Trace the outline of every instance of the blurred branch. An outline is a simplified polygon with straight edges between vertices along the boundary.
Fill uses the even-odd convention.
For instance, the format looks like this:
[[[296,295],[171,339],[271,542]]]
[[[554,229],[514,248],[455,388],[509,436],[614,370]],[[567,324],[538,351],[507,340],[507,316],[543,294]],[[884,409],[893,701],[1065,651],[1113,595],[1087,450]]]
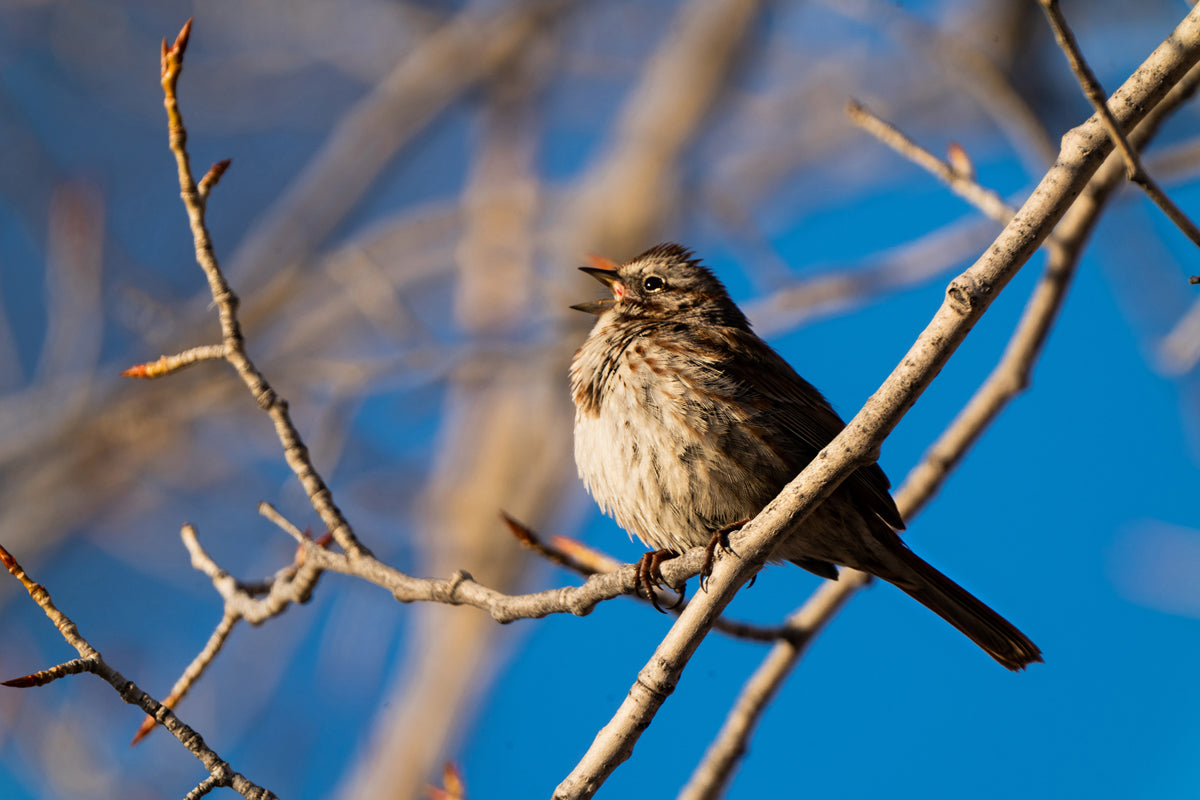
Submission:
[[[66,184],[55,190],[51,201],[46,278],[47,313],[47,331],[37,367],[37,379],[50,383],[89,374],[94,370],[103,338],[103,311],[101,297],[104,233],[104,203],[96,190],[83,184]],[[77,404],[87,404],[87,392],[70,392]]]
[[[203,361],[224,359],[226,347],[222,344],[197,346],[173,355],[164,355],[154,362],[147,362],[135,365],[121,372],[122,377],[149,379],[155,379],[167,376],[189,366]]]
[[[420,549],[419,568],[436,575],[467,567],[484,583],[503,591],[516,590],[528,572],[528,559],[499,530],[494,511],[508,503],[542,522],[554,516],[564,493],[568,470],[567,423],[552,371],[555,350],[545,346],[535,358],[488,358],[480,350],[507,344],[513,331],[526,330],[540,298],[534,243],[543,190],[538,172],[538,148],[543,144],[545,91],[559,67],[561,26],[556,26],[531,40],[481,82],[479,109],[471,125],[475,141],[458,206],[459,229],[443,260],[454,269],[451,319],[467,343],[445,365],[446,393],[439,421],[439,446],[418,500],[422,510],[411,536]],[[444,607],[423,604],[411,613],[400,681],[395,682],[373,725],[373,736],[345,784],[344,797],[415,797],[436,764],[446,759],[452,738],[477,710],[475,699],[499,668],[503,642],[511,635],[481,615],[455,613]]]
[[[184,671],[162,702],[164,706],[174,709],[201,677],[223,647],[241,617],[226,610],[206,644]],[[131,740],[131,746],[137,745],[154,729],[156,722],[152,716],[147,716]]]
[[[760,333],[766,335],[805,319],[822,306],[827,312],[896,288],[915,284],[925,280],[979,249],[991,237],[994,226],[971,221],[953,225],[898,247],[893,255],[874,267],[853,272],[837,270],[827,277],[814,278],[784,289],[750,306],[750,315]],[[1016,211],[997,194],[979,185],[970,175],[919,146],[895,127],[881,119],[860,103],[851,99],[846,110],[853,122],[944,182],[959,196],[984,213],[990,220],[1006,224]]]
[[[556,789],[555,798],[591,798],[616,767],[631,755],[635,743],[675,687],[686,664],[734,593],[763,565],[779,538],[794,528],[854,470],[875,460],[880,444],[934,378],[990,304],[1053,229],[1114,147],[1096,116],[1064,135],[1060,156],[1016,216],[982,257],[949,285],[945,301],[899,365],[842,432],[757,517],[732,538],[740,559],[722,559],[715,565],[707,594],[695,599],[683,613],[638,676],[614,717],[599,733],[583,759]],[[1131,128],[1156,106],[1200,58],[1200,8],[1194,9],[1115,94],[1111,105],[1121,124]]]
[[[347,319],[358,313],[377,330],[396,341],[398,348],[431,343],[432,337],[405,302],[405,296],[416,292],[419,287],[449,274],[453,266],[453,240],[463,224],[461,208],[438,203],[395,214],[371,226],[345,244],[321,255],[309,280],[298,281],[288,269],[248,300],[246,324],[263,323],[280,309],[288,309],[287,328],[279,337],[276,353],[309,358],[314,349],[346,329]],[[327,276],[328,281],[312,280],[318,275]],[[295,314],[298,306],[305,313]]]
[[[1200,168],[1200,139],[1193,138],[1175,144],[1162,147],[1151,158],[1147,168],[1154,173],[1167,176],[1168,181],[1178,181],[1196,173]]]
[[[879,0],[839,0],[826,3],[833,10],[872,25],[904,44],[911,52],[923,54],[942,67],[947,80],[971,96],[1009,138],[1031,174],[1036,174],[1053,161],[1057,153],[1054,141],[1029,105],[1012,84],[1007,74],[993,62],[983,50],[966,42],[963,32],[946,33],[927,24],[901,6]]]
[[[865,267],[830,269],[827,273],[799,281],[745,307],[757,333],[767,337],[824,315],[832,315],[851,306],[868,302],[887,293],[922,284],[957,265],[983,248],[995,236],[996,224],[988,218],[972,218],[951,224],[893,248]]]
[[[1200,247],[1200,230],[1165,193],[1157,183],[1146,171],[1136,148],[1132,146],[1105,103],[1106,99],[1104,91],[1086,61],[1062,13],[1057,0],[1039,0],[1055,34],[1060,47],[1066,55],[1071,67],[1087,98],[1095,109],[1126,164],[1126,175],[1128,180],[1140,186],[1152,200],[1193,243]]]
[[[1175,323],[1169,332],[1159,341],[1156,354],[1159,368],[1170,374],[1183,374],[1192,369],[1200,359],[1200,301],[1196,301]]]
[[[699,135],[703,121],[724,89],[730,73],[762,4],[756,0],[700,0],[682,5],[669,35],[653,54],[641,78],[624,105],[609,150],[591,166],[570,204],[559,249],[576,258],[579,253],[602,251],[616,256],[641,246],[666,219],[669,209],[676,206],[678,163],[684,149]]]
[[[426,793],[429,800],[467,800],[466,786],[459,769],[455,764],[448,762],[443,766],[442,777],[442,786],[426,786]]]
[[[280,201],[254,227],[254,232],[233,256],[231,273],[255,283],[255,276],[271,275],[282,267],[307,257],[352,209],[394,155],[467,90],[496,71],[525,48],[569,4],[564,0],[521,0],[498,8],[480,2],[422,40],[386,77],[337,124],[320,151],[294,180]]]
[[[1010,221],[1016,210],[995,192],[980,185],[972,177],[919,146],[894,126],[882,120],[861,103],[852,99],[847,103],[846,112],[853,123],[874,136],[900,154],[932,174],[948,186],[952,191],[993,220],[1003,225]]]

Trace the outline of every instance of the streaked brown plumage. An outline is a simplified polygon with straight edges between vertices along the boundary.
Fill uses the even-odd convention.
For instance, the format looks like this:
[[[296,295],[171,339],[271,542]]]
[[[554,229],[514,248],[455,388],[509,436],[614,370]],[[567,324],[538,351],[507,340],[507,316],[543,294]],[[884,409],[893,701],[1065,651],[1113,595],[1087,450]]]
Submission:
[[[575,456],[582,479],[603,510],[652,548],[679,551],[708,543],[714,532],[753,517],[845,427],[828,402],[754,332],[719,280],[679,245],[664,243],[622,265],[610,264],[583,269],[609,287],[613,297],[574,307],[600,317],[571,364],[571,390],[576,407]],[[857,568],[892,583],[947,620],[1007,668],[1016,670],[1041,659],[1039,649],[1012,624],[910,551],[895,532],[905,526],[889,492],[890,483],[876,463],[855,471],[773,554],[829,579],[837,579],[835,564]]]

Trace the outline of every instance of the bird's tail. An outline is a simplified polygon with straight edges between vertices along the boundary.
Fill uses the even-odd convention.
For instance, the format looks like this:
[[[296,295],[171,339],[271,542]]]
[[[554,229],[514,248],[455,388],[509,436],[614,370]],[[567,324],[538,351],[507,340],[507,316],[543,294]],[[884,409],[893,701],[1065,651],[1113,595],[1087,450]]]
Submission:
[[[902,590],[944,619],[968,637],[1004,667],[1014,671],[1022,670],[1030,663],[1042,661],[1040,649],[1018,629],[995,611],[911,551],[895,533],[889,529],[885,535],[877,531],[877,539],[887,552],[884,565],[869,570]]]

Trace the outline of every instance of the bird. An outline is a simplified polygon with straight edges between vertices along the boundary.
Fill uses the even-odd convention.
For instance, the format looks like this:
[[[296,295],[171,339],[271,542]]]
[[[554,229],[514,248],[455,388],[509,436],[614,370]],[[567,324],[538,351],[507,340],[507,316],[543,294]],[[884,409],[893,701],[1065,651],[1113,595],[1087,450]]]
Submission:
[[[594,326],[572,360],[569,373],[574,410],[574,454],[580,478],[602,510],[651,549],[639,563],[639,576],[653,580],[659,561],[703,544],[713,548],[722,537],[751,519],[846,426],[827,400],[756,333],[719,279],[687,247],[664,242],[621,264],[596,256],[582,271],[609,288],[609,296],[570,307],[597,316]],[[837,580],[839,566],[862,571],[893,584],[954,626],[1005,668],[1016,671],[1042,659],[1040,649],[1010,622],[914,553],[897,534],[906,525],[891,495],[889,480],[876,462],[857,469],[799,525],[784,535],[771,555],[772,563],[790,562],[826,579]]]

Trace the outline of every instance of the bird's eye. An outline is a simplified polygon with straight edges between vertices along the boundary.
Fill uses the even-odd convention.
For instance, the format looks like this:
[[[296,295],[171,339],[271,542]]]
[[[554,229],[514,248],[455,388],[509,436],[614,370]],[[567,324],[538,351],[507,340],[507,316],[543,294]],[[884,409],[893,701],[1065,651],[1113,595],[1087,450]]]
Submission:
[[[666,284],[663,278],[657,275],[650,275],[645,278],[643,282],[643,289],[648,292],[659,292],[665,288]]]

